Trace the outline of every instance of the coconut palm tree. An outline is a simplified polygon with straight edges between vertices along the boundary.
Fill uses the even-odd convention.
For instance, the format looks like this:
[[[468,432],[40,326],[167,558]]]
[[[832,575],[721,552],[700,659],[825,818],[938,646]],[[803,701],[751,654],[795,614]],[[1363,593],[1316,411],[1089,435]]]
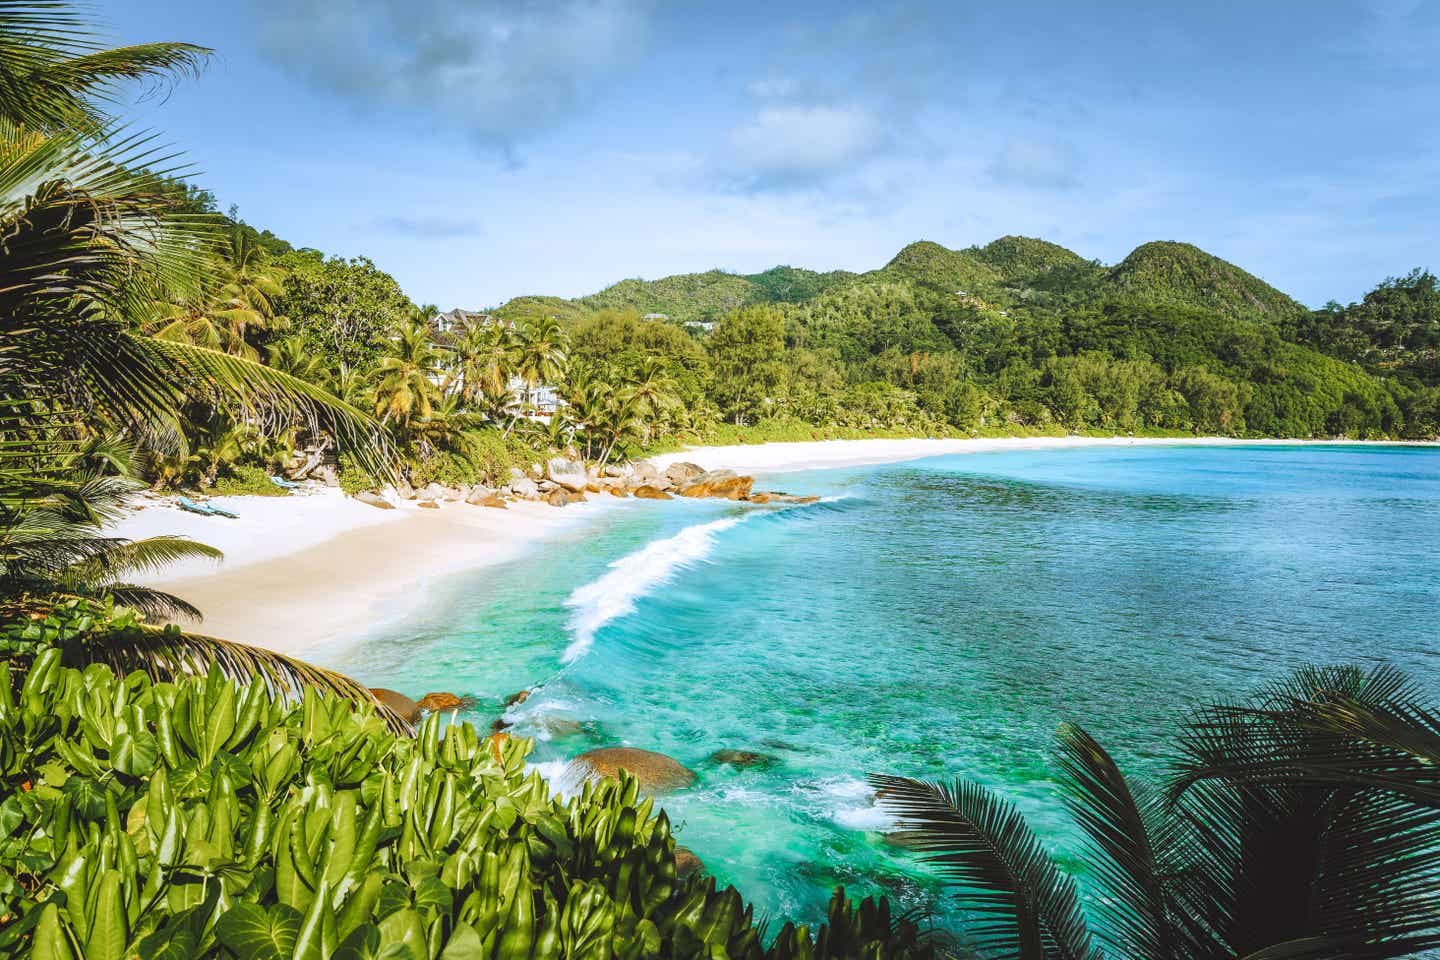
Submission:
[[[1057,737],[1061,787],[1072,817],[1087,837],[1085,872],[1091,895],[1084,909],[1076,882],[1058,868],[1013,806],[979,785],[959,781],[948,785],[892,776],[871,777],[887,806],[956,885],[960,907],[975,920],[965,930],[979,951],[1028,958],[1097,958],[1103,955],[1153,960],[1405,957],[1440,947],[1440,794],[1434,762],[1440,759],[1440,711],[1420,701],[1415,687],[1390,668],[1303,670],[1251,700],[1204,710],[1187,726],[1167,791],[1124,776],[1115,761],[1082,728],[1064,724]]]
[[[672,404],[675,383],[662,359],[654,356],[647,356],[642,358],[628,378],[630,391],[638,405],[638,413],[642,415],[642,442],[648,444],[651,438],[654,421]]]
[[[513,377],[514,362],[518,344],[511,328],[501,322],[469,327],[455,345],[459,363],[459,381],[462,395],[468,403],[477,404],[484,393],[496,397],[504,392]]]
[[[273,272],[266,269],[264,251],[240,225],[233,225],[218,250],[214,269],[215,281],[200,299],[192,299],[157,307],[157,315],[146,327],[158,339],[187,342],[252,359],[259,355],[248,339],[255,331],[272,331],[282,327],[286,320],[275,313],[273,300],[284,292],[281,283]]]
[[[265,433],[285,430],[298,420],[341,436],[374,472],[389,474],[391,458],[383,430],[369,416],[310,384],[245,358],[192,344],[155,339],[137,331],[158,302],[174,297],[200,303],[217,285],[213,267],[217,243],[211,218],[186,212],[164,179],[176,169],[151,136],[128,134],[110,126],[100,107],[114,98],[114,82],[195,69],[208,51],[183,43],[100,50],[84,20],[57,0],[0,1],[0,255],[0,526],[4,531],[0,590],[9,595],[54,590],[71,593],[103,590],[148,604],[122,581],[127,572],[204,549],[169,540],[137,546],[102,536],[96,522],[120,482],[77,465],[73,456],[87,438],[116,428],[159,449],[178,449],[178,428],[186,404],[224,405],[235,420]],[[267,652],[155,628],[131,651],[93,651],[96,659],[164,674],[213,660],[235,679],[257,674],[308,679],[349,696],[364,688]]]
[[[555,382],[560,376],[566,361],[565,336],[556,318],[547,316],[534,320],[521,331],[515,358],[515,370],[525,386],[525,402],[533,407],[535,403],[535,388],[540,384]]]
[[[407,429],[413,421],[431,416],[435,403],[444,392],[441,382],[441,353],[431,340],[428,326],[417,320],[411,320],[400,327],[387,345],[376,372],[374,412],[385,423],[395,423]]]

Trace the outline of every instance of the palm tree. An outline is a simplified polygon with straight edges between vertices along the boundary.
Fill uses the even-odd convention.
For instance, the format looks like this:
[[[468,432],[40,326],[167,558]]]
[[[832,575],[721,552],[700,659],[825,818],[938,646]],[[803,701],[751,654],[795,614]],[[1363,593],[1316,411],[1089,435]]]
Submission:
[[[1162,792],[1124,776],[1112,758],[1081,728],[1066,724],[1057,735],[1060,781],[1070,813],[1087,837],[1086,873],[1097,923],[1091,927],[1074,881],[1057,868],[1015,808],[983,787],[962,781],[948,785],[892,776],[871,777],[882,799],[959,889],[960,906],[976,921],[965,929],[978,949],[1021,958],[1096,958],[1110,955],[1149,960],[1403,957],[1440,947],[1440,800],[1434,763],[1440,759],[1440,713],[1418,702],[1415,688],[1392,670],[1305,670],[1248,702],[1203,710],[1188,727],[1168,790]]]
[[[535,389],[537,385],[556,381],[564,368],[566,358],[564,333],[555,317],[546,316],[535,320],[522,331],[516,354],[516,371],[526,387],[525,402],[533,406],[535,402]]]
[[[402,326],[388,343],[377,369],[374,410],[384,423],[393,422],[408,428],[414,420],[431,416],[436,401],[444,391],[440,383],[442,355],[431,340],[428,327],[418,320],[412,320]]]
[[[605,402],[600,425],[604,440],[603,450],[599,459],[599,466],[603,467],[609,460],[617,445],[642,436],[645,425],[642,415],[642,403],[631,389],[612,390]]]
[[[255,331],[270,331],[284,326],[285,318],[276,315],[272,301],[284,292],[276,275],[264,268],[264,251],[240,225],[233,225],[225,243],[221,245],[214,267],[216,282],[201,299],[188,299],[172,305],[161,305],[147,328],[158,339],[187,342],[252,359],[259,355],[247,338]]]
[[[648,444],[652,434],[652,421],[672,403],[675,384],[662,358],[653,356],[645,356],[628,378],[632,394],[639,406],[639,412],[649,419],[642,421],[642,442]]]
[[[211,217],[186,213],[164,178],[175,169],[151,138],[112,129],[99,106],[113,97],[115,81],[196,69],[209,51],[186,44],[154,44],[106,51],[94,45],[85,21],[55,0],[3,0],[0,4],[0,255],[0,522],[4,555],[0,591],[28,596],[49,590],[72,594],[104,590],[163,610],[175,602],[144,596],[122,583],[125,573],[205,549],[170,539],[132,544],[101,536],[97,524],[121,482],[78,466],[73,456],[86,437],[117,428],[158,449],[173,449],[186,403],[225,404],[237,420],[267,434],[285,430],[298,420],[346,439],[372,471],[388,475],[392,464],[385,433],[370,417],[319,388],[254,361],[204,347],[145,336],[136,327],[153,315],[153,304],[173,296],[199,303],[218,285],[212,268],[217,244]],[[274,688],[311,681],[347,695],[369,696],[356,684],[265,651],[148,627],[143,643],[92,652],[99,661],[171,675],[214,661],[233,679],[265,674]]]
[[[506,325],[498,322],[468,327],[454,347],[459,359],[459,381],[462,394],[468,403],[478,403],[483,395],[497,396],[504,392],[512,378],[517,342],[512,330]]]

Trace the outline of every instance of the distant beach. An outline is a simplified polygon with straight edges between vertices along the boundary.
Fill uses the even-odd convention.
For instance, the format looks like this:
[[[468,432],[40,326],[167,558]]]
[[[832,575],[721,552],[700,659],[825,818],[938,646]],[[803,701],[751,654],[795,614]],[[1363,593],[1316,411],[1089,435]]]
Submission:
[[[511,561],[633,502],[603,495],[560,509],[538,502],[512,502],[506,510],[447,502],[437,510],[423,510],[403,501],[393,510],[378,509],[348,497],[331,487],[286,497],[219,497],[212,501],[241,515],[237,520],[203,517],[183,511],[168,498],[152,498],[109,530],[115,535],[134,539],[163,534],[180,535],[221,548],[226,556],[220,563],[188,562],[144,581],[182,596],[206,613],[195,631],[292,654],[362,636],[380,623],[400,617],[424,603],[428,586],[447,575]],[[1319,441],[1143,438],[1036,437],[848,440],[703,447],[649,458],[661,470],[678,460],[760,476],[815,469],[905,461],[935,456],[1015,450],[1154,445],[1287,445]]]

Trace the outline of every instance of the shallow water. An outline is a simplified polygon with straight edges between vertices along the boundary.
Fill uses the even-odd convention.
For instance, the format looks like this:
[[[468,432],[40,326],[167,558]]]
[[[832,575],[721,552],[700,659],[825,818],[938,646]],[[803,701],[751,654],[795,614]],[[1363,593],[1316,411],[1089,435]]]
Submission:
[[[1440,452],[1431,448],[1268,447],[1092,448],[994,453],[786,475],[761,485],[825,496],[821,504],[781,509],[712,502],[634,502],[518,563],[457,578],[437,592],[426,614],[390,628],[330,662],[370,682],[418,694],[435,689],[474,694],[481,704],[468,719],[488,727],[511,692],[542,685],[512,716],[518,733],[539,737],[534,759],[548,769],[590,747],[622,743],[668,753],[701,774],[696,789],[664,799],[680,840],[772,917],[814,920],[837,882],[860,894],[877,891],[946,916],[941,892],[909,853],[888,846],[863,778],[869,771],[983,781],[1016,802],[1063,860],[1078,852],[1077,836],[1054,796],[1048,750],[1059,721],[1081,722],[1132,773],[1153,773],[1163,761],[1172,724],[1197,703],[1254,689],[1299,664],[1388,661],[1407,670],[1432,695],[1440,692],[1434,669],[1440,649]],[[759,751],[777,758],[768,769],[733,770],[707,759],[725,747]]]

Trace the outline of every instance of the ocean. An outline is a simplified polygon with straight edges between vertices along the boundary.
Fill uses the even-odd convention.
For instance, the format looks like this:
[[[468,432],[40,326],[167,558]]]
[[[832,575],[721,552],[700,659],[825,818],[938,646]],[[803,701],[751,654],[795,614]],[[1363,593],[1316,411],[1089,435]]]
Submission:
[[[822,497],[812,505],[776,508],[707,501],[638,502],[605,512],[517,562],[456,577],[436,589],[425,610],[329,657],[329,665],[413,695],[440,690],[474,695],[480,704],[464,718],[488,729],[508,695],[533,686],[536,692],[509,714],[514,733],[537,738],[532,760],[547,774],[592,747],[622,744],[666,753],[699,773],[697,786],[662,799],[680,842],[695,851],[711,872],[773,918],[817,921],[834,885],[949,917],[943,888],[914,854],[891,844],[864,777],[871,772],[980,781],[1016,803],[1061,862],[1075,868],[1081,844],[1056,795],[1050,745],[1059,722],[1077,721],[1106,746],[1129,775],[1153,777],[1163,770],[1177,724],[1196,706],[1253,691],[1301,664],[1389,662],[1405,670],[1432,696],[1439,694],[1440,450],[1427,447],[1296,446],[1112,447],[996,452],[773,476],[756,486]],[[767,764],[739,770],[710,760],[727,748],[764,754]]]

